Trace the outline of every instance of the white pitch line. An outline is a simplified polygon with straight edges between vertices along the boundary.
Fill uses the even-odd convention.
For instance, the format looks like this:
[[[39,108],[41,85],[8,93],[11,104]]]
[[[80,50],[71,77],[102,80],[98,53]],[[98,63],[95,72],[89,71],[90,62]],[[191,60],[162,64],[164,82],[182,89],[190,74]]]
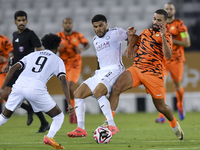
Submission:
[[[165,148],[161,150],[175,150],[182,149],[180,150],[187,149],[200,149],[200,147],[194,147],[190,148]],[[156,149],[146,149],[149,150],[160,150],[160,148]]]

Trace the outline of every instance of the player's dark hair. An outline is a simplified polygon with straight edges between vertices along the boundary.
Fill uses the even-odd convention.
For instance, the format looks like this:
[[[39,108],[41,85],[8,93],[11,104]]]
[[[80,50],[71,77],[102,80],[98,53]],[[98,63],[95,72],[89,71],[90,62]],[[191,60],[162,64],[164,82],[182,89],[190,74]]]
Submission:
[[[27,13],[25,11],[19,10],[20,11],[16,11],[14,15],[14,18],[16,21],[17,17],[25,16],[27,20]]]
[[[53,50],[57,49],[61,41],[61,37],[60,37],[55,34],[50,33],[45,35],[44,34],[44,38],[43,36],[41,40],[42,41],[42,45],[43,45],[45,49]]]
[[[154,12],[157,14],[164,15],[164,19],[167,20],[168,16],[167,12],[163,9],[159,9]]]
[[[93,25],[93,22],[103,21],[103,22],[107,23],[107,19],[104,15],[100,14],[98,14],[94,16],[91,21]]]

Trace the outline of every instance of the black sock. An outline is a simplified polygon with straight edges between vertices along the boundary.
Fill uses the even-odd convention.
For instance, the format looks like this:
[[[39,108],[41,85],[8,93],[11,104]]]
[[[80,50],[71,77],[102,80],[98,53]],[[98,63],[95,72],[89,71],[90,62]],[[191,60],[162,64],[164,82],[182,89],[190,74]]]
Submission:
[[[32,107],[28,104],[22,103],[21,108],[25,109],[27,111],[31,111],[32,109]]]
[[[48,123],[45,118],[43,113],[41,112],[36,112],[38,113],[34,113],[37,115],[41,122],[41,126],[44,126],[48,124]]]

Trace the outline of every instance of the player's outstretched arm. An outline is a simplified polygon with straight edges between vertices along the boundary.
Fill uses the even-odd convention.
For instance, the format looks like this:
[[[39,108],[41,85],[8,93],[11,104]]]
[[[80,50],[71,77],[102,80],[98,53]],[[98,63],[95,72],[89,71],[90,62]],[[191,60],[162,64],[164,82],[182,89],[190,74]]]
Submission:
[[[69,88],[66,78],[66,76],[62,75],[60,78],[60,79],[62,83],[62,89],[66,98],[68,105],[68,112],[67,112],[70,117],[74,112],[74,109],[71,103],[70,98]]]

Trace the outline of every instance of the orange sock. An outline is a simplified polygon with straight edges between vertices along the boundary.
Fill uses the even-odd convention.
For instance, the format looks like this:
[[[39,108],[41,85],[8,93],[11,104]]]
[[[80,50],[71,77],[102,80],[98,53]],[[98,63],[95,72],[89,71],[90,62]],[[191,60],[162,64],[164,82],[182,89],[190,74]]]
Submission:
[[[70,99],[72,106],[75,107],[75,100],[74,99]]]
[[[115,115],[115,111],[111,111],[112,113],[113,119]],[[104,119],[107,120],[107,118]]]
[[[177,126],[177,121],[175,117],[174,117],[172,121],[169,121],[168,119],[169,125],[170,123],[171,128],[173,128]]]
[[[182,109],[183,105],[184,89],[182,86],[180,89],[180,91],[178,91],[176,90],[177,103],[177,107],[180,109]]]
[[[166,88],[164,88],[164,101],[166,104]],[[159,111],[159,118],[162,118],[160,117],[165,118],[165,116],[161,113]]]

